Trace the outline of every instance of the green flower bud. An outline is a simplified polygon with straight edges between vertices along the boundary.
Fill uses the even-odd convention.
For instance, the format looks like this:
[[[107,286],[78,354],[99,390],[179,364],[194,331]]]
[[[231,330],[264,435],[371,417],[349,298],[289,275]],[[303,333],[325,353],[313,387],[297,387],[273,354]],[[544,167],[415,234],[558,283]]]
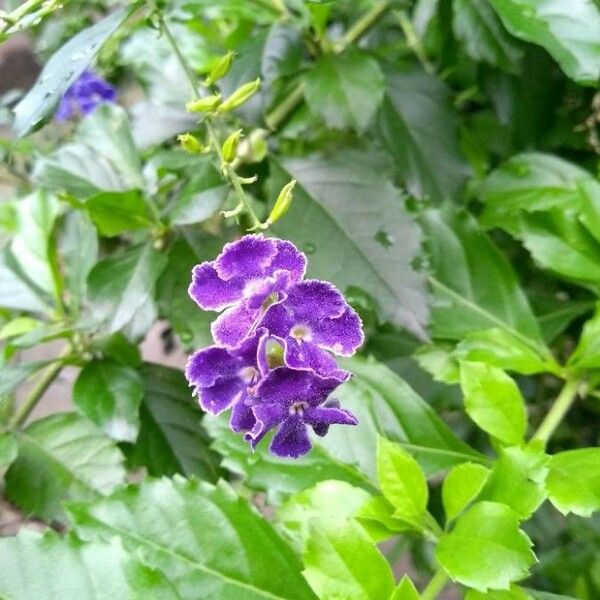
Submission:
[[[240,140],[242,136],[242,130],[240,129],[231,134],[223,143],[222,148],[222,155],[224,163],[231,163],[236,157],[238,145]]]
[[[178,136],[177,138],[180,143],[181,147],[186,151],[191,154],[201,154],[206,152],[206,148],[202,144],[196,137],[188,133],[186,133]]]
[[[230,68],[233,60],[234,55],[234,51],[229,51],[223,56],[219,58],[204,81],[204,86],[210,86],[215,84],[220,79],[226,75]]]
[[[293,190],[297,182],[295,179],[293,179],[285,185],[281,190],[267,220],[267,224],[271,225],[277,221],[287,213],[291,205],[293,198]]]
[[[186,110],[189,112],[209,112],[215,109],[220,104],[221,100],[221,94],[207,96],[196,100],[189,101],[186,105]]]
[[[242,105],[260,89],[261,83],[260,77],[255,80],[244,84],[235,91],[224,101],[218,106],[217,111],[220,112],[227,112],[235,109]]]

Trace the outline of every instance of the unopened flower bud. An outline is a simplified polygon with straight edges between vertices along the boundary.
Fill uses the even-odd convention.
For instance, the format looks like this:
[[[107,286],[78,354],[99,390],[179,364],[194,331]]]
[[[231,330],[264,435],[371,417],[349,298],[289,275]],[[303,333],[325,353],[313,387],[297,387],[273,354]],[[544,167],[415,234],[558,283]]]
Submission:
[[[186,151],[191,154],[200,154],[205,153],[206,149],[198,139],[194,136],[188,133],[186,133],[178,136],[177,138],[180,143],[181,147]]]
[[[267,222],[268,225],[273,224],[286,214],[291,206],[293,198],[293,190],[297,182],[295,179],[293,179],[285,185],[281,190],[269,215]]]
[[[260,77],[255,80],[244,84],[235,91],[224,101],[217,108],[218,112],[227,112],[235,109],[242,105],[256,93],[260,88],[261,84]]]
[[[190,101],[186,104],[186,110],[189,112],[209,112],[215,109],[220,104],[221,98],[221,94],[217,94],[208,96],[198,99]]]
[[[204,86],[210,86],[215,84],[220,79],[226,75],[230,68],[233,60],[234,52],[230,51],[218,59],[207,76],[204,81]]]
[[[238,145],[240,140],[242,136],[242,130],[240,129],[231,134],[223,143],[222,148],[222,155],[224,163],[231,163],[236,157]]]

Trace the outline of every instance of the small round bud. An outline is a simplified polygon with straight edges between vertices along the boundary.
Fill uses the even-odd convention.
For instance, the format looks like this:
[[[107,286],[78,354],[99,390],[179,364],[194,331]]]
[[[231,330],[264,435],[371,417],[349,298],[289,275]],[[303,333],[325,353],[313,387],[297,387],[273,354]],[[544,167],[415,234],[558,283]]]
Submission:
[[[218,59],[207,76],[204,81],[204,86],[210,86],[215,84],[220,79],[226,75],[230,68],[234,57],[234,51],[230,51]]]
[[[222,155],[224,163],[231,163],[236,157],[238,145],[240,140],[242,136],[242,130],[240,129],[231,134],[223,143],[222,148]]]

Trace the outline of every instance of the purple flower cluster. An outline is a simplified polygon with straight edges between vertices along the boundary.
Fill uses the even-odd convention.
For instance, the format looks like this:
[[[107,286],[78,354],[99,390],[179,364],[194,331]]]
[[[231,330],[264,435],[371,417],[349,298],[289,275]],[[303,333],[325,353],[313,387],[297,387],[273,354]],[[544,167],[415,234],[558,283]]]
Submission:
[[[306,257],[289,241],[266,238],[259,234],[246,236],[225,246],[216,260],[196,265],[188,293],[203,310],[223,311],[212,324],[212,334],[216,344],[195,353],[188,361],[186,375],[204,410],[216,415],[231,408],[230,426],[233,431],[242,432],[253,449],[270,430],[277,428],[269,448],[280,457],[300,457],[312,448],[306,428],[310,426],[317,435],[324,436],[332,424],[357,425],[357,419],[329,396],[340,384],[348,380],[350,373],[338,368],[334,355],[351,356],[363,342],[362,324],[359,317],[333,285],[320,280],[304,280]]]
[[[60,103],[55,115],[55,119],[60,122],[68,119],[78,114],[84,115],[88,115],[98,106],[104,103],[115,102],[116,98],[116,89],[106,81],[91,71],[86,70],[79,77],[66,91]]]

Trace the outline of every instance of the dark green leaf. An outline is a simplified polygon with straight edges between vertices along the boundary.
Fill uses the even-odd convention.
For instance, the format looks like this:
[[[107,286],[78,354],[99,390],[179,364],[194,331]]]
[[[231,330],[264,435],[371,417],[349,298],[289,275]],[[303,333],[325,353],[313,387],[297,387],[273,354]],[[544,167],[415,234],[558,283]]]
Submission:
[[[100,234],[109,237],[117,236],[126,231],[134,230],[151,226],[152,222],[146,202],[140,192],[132,190],[128,192],[103,192],[90,197],[82,206],[88,213],[96,225]]]
[[[110,539],[118,534],[127,549],[143,553],[146,563],[161,570],[172,582],[183,599],[200,598],[226,600],[290,599],[297,600],[314,597],[301,575],[299,562],[291,550],[277,535],[267,521],[256,512],[223,481],[215,487],[203,482],[176,477],[172,480],[165,479],[150,481],[118,491],[110,497],[91,504],[70,504],[69,511],[78,532],[87,539]]]
[[[554,57],[568,76],[581,83],[597,85],[600,73],[600,15],[596,5],[591,0],[571,0],[567,3],[558,3],[553,0],[489,0],[506,27],[512,34],[527,41],[541,45]]]
[[[109,600],[144,597],[150,599],[177,600],[181,598],[161,572],[144,565],[124,550],[119,540],[114,539],[106,543],[82,543],[73,535],[62,537],[51,530],[42,535],[24,529],[15,537],[0,538],[0,561],[3,567],[0,571],[0,596],[8,600],[31,600],[57,598],[84,600]]]
[[[320,116],[328,127],[334,129],[352,128],[359,132],[363,131],[371,122],[383,99],[385,82],[383,74],[376,60],[360,50],[352,48],[342,54],[326,54],[320,58],[306,76],[304,83],[304,92],[307,103],[312,112]]]
[[[510,582],[524,578],[528,572],[528,568],[537,560],[531,549],[532,543],[525,533],[519,529],[517,515],[508,506],[493,502],[481,502],[476,504],[458,519],[454,528],[440,539],[436,551],[436,558],[453,580],[485,593],[490,588],[507,588]]]
[[[144,399],[140,410],[141,426],[136,443],[128,453],[129,462],[135,466],[144,466],[151,476],[182,474],[188,476],[195,475],[205,480],[214,481],[219,477],[218,457],[208,449],[209,440],[201,423],[202,414],[181,371],[157,364],[145,363],[139,372],[144,386]]]
[[[423,328],[428,313],[422,276],[413,270],[411,262],[419,251],[421,238],[419,228],[405,210],[401,193],[372,168],[360,162],[360,156],[348,155],[332,158],[318,157],[290,160],[277,167],[273,189],[278,190],[292,178],[298,179],[291,210],[274,228],[278,236],[290,239],[309,255],[309,276],[332,281],[343,290],[350,286],[358,286],[376,298],[384,318],[397,325],[406,327],[417,335],[424,336]]]
[[[93,268],[88,278],[89,298],[93,317],[105,323],[111,332],[115,332],[127,325],[144,305],[152,305],[156,281],[166,266],[167,256],[153,249],[151,241],[149,243],[131,248],[121,254],[104,259]]]
[[[18,451],[18,445],[13,435],[9,433],[0,433],[0,472],[9,466],[16,459]]]
[[[139,418],[139,407],[144,393],[142,380],[139,374],[133,369],[108,359],[101,359],[90,362],[81,370],[73,388],[73,402],[85,416],[97,425],[108,435],[115,440],[132,442],[136,439],[140,425]]]
[[[118,10],[91,26],[81,31],[57,51],[47,62],[35,85],[14,109],[15,115],[14,128],[18,136],[23,136],[42,123],[45,118],[49,116],[67,89],[79,76],[89,64],[101,47],[119,27],[131,12],[131,7]]]
[[[124,480],[125,472],[122,465],[123,457],[114,443],[90,422],[74,413],[59,413],[34,422],[17,435],[19,450],[18,456],[6,473],[6,496],[25,512],[47,520],[64,519],[61,503],[67,499],[89,500],[111,491]]]
[[[393,159],[397,171],[404,181],[409,192],[417,198],[430,197],[436,201],[455,196],[468,175],[468,168],[458,148],[456,120],[450,102],[449,91],[439,79],[422,72],[396,73],[387,75],[387,92],[378,120],[379,135]]]

